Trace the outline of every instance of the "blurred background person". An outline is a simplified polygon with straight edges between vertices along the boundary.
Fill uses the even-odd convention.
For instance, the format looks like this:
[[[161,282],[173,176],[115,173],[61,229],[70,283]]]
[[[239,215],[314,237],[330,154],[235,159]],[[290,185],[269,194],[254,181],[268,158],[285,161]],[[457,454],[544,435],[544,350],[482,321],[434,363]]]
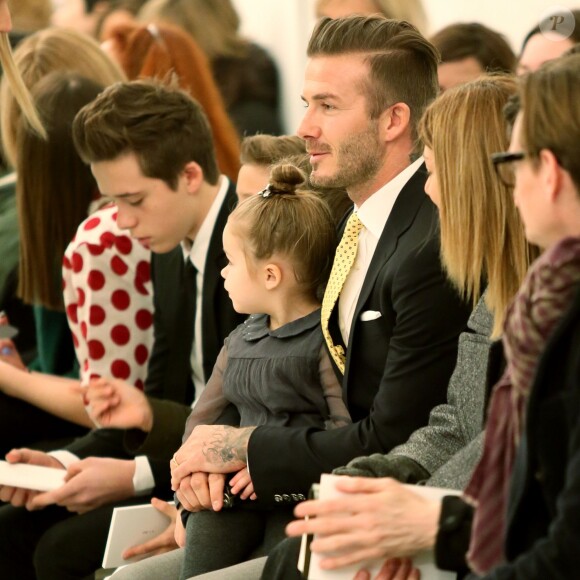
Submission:
[[[62,297],[61,265],[64,251],[80,223],[86,218],[90,202],[99,195],[90,171],[67,146],[71,139],[64,108],[44,116],[51,122],[50,145],[33,131],[5,76],[0,85],[0,111],[2,142],[5,154],[16,171],[16,182],[18,205],[18,236],[20,243],[18,295],[33,308],[38,354],[26,367],[12,342],[2,341],[3,352],[0,356],[0,423],[2,448],[5,452],[15,446],[33,444],[42,440],[59,440],[69,438],[82,432],[78,425],[57,418],[53,413],[85,426],[92,426],[85,413],[79,395],[64,388],[67,376],[74,384],[79,384],[79,369]],[[14,60],[25,86],[34,91],[37,84],[52,71],[78,72],[102,87],[125,78],[120,68],[105,55],[96,42],[85,35],[71,30],[50,28],[34,34],[24,40],[15,52]],[[28,149],[33,141],[37,147],[34,154]]]
[[[517,74],[519,75],[531,72],[535,72],[543,63],[559,57],[576,44],[580,43],[580,10],[573,10],[572,12],[575,22],[574,28],[570,36],[566,37],[558,35],[557,31],[550,31],[550,33],[543,32],[539,24],[528,32],[523,41],[517,66]]]
[[[148,78],[167,80],[172,74],[176,75],[179,86],[185,90],[201,104],[210,122],[220,171],[235,181],[239,168],[239,139],[235,128],[227,114],[223,100],[213,79],[211,69],[207,59],[195,41],[190,38],[182,29],[162,23],[145,25],[137,23],[119,25],[108,31],[103,47],[120,65],[125,72],[129,80]]]
[[[325,17],[336,18],[340,18],[354,14],[364,15],[381,14],[387,18],[406,20],[413,24],[423,32],[428,29],[427,17],[421,0],[317,0],[315,5],[316,15],[317,18]]]
[[[470,23],[458,23],[447,26],[433,35],[430,40],[439,51],[441,56],[441,61],[438,67],[438,75],[440,90],[444,91],[459,84],[473,80],[482,75],[490,72],[513,73],[516,66],[516,57],[504,36],[497,32],[477,22]]]
[[[271,57],[263,48],[239,35],[240,19],[230,0],[149,0],[139,13],[139,20],[145,23],[156,22],[166,22],[183,28],[197,43],[210,61],[214,77],[222,95],[227,110],[241,137],[258,133],[278,135],[283,132],[280,114],[280,92],[277,66]]]

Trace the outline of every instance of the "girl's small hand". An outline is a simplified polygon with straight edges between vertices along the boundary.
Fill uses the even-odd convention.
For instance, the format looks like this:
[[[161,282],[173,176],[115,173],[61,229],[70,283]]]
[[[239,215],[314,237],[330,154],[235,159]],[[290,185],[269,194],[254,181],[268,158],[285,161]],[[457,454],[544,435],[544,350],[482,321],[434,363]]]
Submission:
[[[229,481],[232,493],[236,494],[240,494],[240,498],[244,500],[247,499],[256,500],[257,498],[249,472],[247,468],[243,468]]]

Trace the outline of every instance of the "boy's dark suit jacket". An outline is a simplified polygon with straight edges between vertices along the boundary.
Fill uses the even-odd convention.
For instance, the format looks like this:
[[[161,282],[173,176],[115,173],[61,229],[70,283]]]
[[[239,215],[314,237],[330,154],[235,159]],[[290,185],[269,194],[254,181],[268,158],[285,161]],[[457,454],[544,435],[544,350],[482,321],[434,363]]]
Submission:
[[[423,165],[411,178],[399,195],[379,241],[359,296],[351,328],[343,384],[343,395],[353,419],[353,425],[328,431],[267,427],[258,427],[249,438],[248,463],[256,494],[264,502],[286,503],[303,499],[311,484],[319,480],[320,474],[347,463],[352,458],[377,452],[385,453],[405,441],[413,431],[427,423],[430,409],[445,401],[448,382],[456,361],[458,336],[465,328],[470,309],[460,298],[447,279],[440,264],[437,210],[424,192],[425,170]],[[335,306],[330,329],[335,342],[342,343]],[[367,311],[381,312],[379,318],[363,321],[360,314]]]
[[[166,254],[152,254],[152,279],[154,291],[155,316],[154,320],[155,342],[149,362],[148,373],[145,388],[147,395],[162,399],[168,399],[189,406],[192,401],[192,389],[190,359],[193,335],[187,329],[191,330],[193,322],[184,320],[180,308],[184,267],[183,249],[179,246]],[[231,183],[217,218],[209,245],[204,276],[202,303],[203,313],[202,321],[203,363],[205,376],[209,377],[218,354],[226,337],[245,318],[235,312],[230,299],[224,287],[220,273],[227,261],[223,250],[222,233],[228,217],[236,203],[235,185]],[[124,448],[123,430],[103,429],[94,431],[69,445],[66,449],[82,458],[93,456],[127,458],[134,457]],[[149,457],[156,483],[155,492],[164,497],[170,497],[170,474],[168,462],[175,449],[168,449],[162,457]],[[188,343],[183,342],[184,331],[189,336]]]

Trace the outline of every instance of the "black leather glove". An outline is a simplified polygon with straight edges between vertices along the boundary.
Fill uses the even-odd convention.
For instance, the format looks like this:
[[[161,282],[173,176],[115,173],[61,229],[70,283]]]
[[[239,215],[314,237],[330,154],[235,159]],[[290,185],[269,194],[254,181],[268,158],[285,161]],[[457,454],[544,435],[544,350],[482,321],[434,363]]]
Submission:
[[[403,483],[416,483],[424,480],[430,477],[429,472],[416,462],[408,457],[385,455],[376,453],[369,456],[359,457],[352,460],[345,466],[334,469],[332,474],[341,475],[368,477],[391,477]]]

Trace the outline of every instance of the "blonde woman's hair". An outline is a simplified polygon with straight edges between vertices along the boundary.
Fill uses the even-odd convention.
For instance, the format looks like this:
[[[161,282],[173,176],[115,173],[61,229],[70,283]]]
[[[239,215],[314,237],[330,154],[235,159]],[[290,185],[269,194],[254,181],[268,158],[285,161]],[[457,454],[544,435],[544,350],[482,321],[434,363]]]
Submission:
[[[33,130],[41,137],[46,138],[46,133],[29,92],[24,83],[13,58],[10,42],[7,33],[0,33],[0,62],[2,66],[3,76],[2,84],[6,86],[5,91],[11,93],[15,102],[30,125]],[[1,123],[5,123],[4,119],[2,119]]]
[[[23,40],[14,52],[15,70],[19,72],[24,87],[31,91],[39,80],[51,72],[58,71],[76,72],[104,86],[123,80],[125,77],[119,66],[110,59],[100,48],[96,41],[81,33],[69,29],[51,28],[37,32]],[[0,127],[3,147],[8,162],[14,167],[16,162],[16,129],[23,113],[28,117],[7,76],[5,74],[0,84]]]
[[[281,254],[292,262],[296,279],[304,292],[320,300],[329,276],[337,242],[335,225],[327,204],[316,194],[308,190],[306,174],[302,170],[287,162],[281,162],[272,168],[270,174],[270,185],[261,193],[250,197],[243,202],[231,213],[228,221],[244,241],[246,253],[250,260],[259,260],[266,259],[275,254]]]
[[[218,57],[237,57],[244,56],[248,46],[247,41],[239,35],[240,19],[231,1],[227,0],[149,0],[140,11],[138,15],[139,20],[146,23],[160,21],[168,22],[180,27],[188,32],[199,45],[211,62]]]
[[[443,263],[451,280],[463,296],[477,303],[487,282],[486,302],[494,317],[493,337],[498,337],[501,333],[506,308],[522,282],[535,251],[526,241],[522,223],[512,198],[512,192],[498,179],[490,160],[491,153],[507,150],[509,144],[507,124],[503,116],[503,109],[510,96],[516,93],[516,82],[512,76],[486,76],[472,82],[452,88],[444,93],[428,107],[420,123],[419,132],[424,144],[432,150],[440,192],[441,255]]]

